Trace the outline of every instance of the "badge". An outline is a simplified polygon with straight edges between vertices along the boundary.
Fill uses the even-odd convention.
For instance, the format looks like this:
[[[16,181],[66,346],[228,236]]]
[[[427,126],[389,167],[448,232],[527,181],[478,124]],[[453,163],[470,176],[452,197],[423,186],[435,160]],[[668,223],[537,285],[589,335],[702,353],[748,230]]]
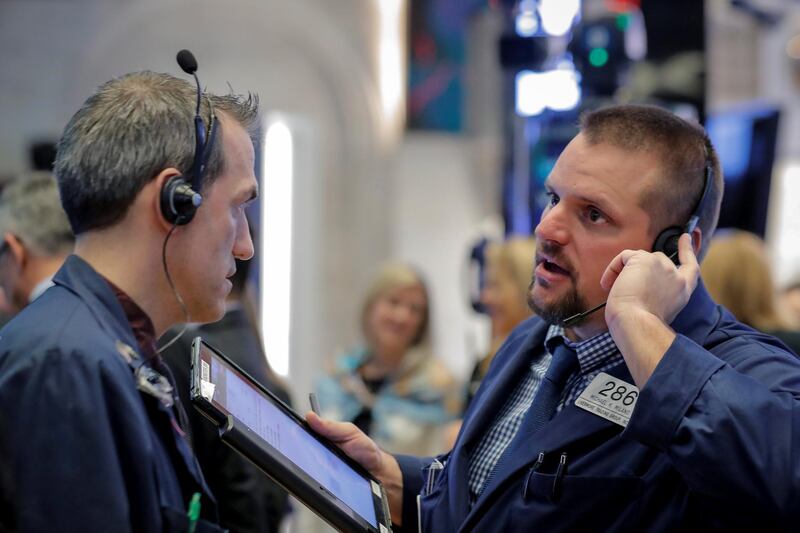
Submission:
[[[134,349],[128,345],[116,339],[115,344],[118,352],[126,362],[128,365],[132,365],[139,357]]]
[[[173,388],[167,378],[145,364],[141,359],[136,351],[130,346],[118,340],[116,340],[116,347],[118,352],[130,367],[133,371],[135,381],[138,390],[143,393],[154,397],[166,407],[170,408],[174,405]]]
[[[154,397],[160,401],[165,407],[170,408],[174,405],[173,389],[167,378],[146,365],[143,364],[136,369],[134,374],[139,391]]]
[[[601,373],[597,375],[576,400],[575,405],[589,412],[622,426],[626,427],[634,410],[639,393],[639,389],[635,386],[601,371]]]
[[[210,402],[213,400],[215,389],[215,384],[211,382],[207,381],[201,380],[201,389],[200,393],[203,398]]]

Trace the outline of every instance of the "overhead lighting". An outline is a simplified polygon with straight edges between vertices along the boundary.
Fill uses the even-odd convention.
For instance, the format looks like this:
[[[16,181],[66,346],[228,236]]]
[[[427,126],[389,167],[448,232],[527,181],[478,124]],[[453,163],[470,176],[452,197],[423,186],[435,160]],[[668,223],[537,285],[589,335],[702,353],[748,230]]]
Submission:
[[[539,7],[539,11],[542,27],[546,33],[552,36],[560,36],[564,35],[570,30],[575,19],[579,15],[581,6],[580,0],[541,0]]]
[[[262,169],[263,183],[261,221],[261,250],[260,271],[261,330],[264,347],[270,366],[278,375],[285,376],[289,374],[291,295],[291,278],[293,195],[293,140],[292,133],[287,123],[281,120],[267,121],[266,134],[263,146]]]
[[[544,93],[541,91],[542,79],[543,73],[526,70],[519,72],[516,77],[516,110],[519,115],[524,116],[535,116],[541,114],[547,106]]]
[[[567,111],[576,108],[581,100],[581,95],[579,74],[571,67],[541,72],[537,72],[526,70],[518,73],[516,79],[516,109],[518,114],[522,116],[536,116],[548,109],[556,111]]]
[[[405,0],[374,0],[379,14],[378,39],[378,74],[383,116],[387,131],[397,132],[401,129],[404,113],[405,68],[404,49],[405,44],[404,33],[404,8]]]
[[[797,247],[800,237],[800,210],[796,208],[797,199],[800,195],[800,162],[794,161],[788,161],[775,174],[775,180],[770,191],[769,240],[772,249],[775,255],[774,260],[776,280],[779,285],[785,285],[792,281],[797,276],[800,263],[800,252]]]
[[[518,12],[515,19],[515,25],[516,33],[522,37],[533,37],[539,30],[539,23],[536,11],[536,2],[533,0],[521,0],[517,8]]]
[[[554,70],[547,73],[546,86],[549,93],[547,99],[547,107],[556,111],[565,111],[573,109],[579,104],[581,96],[580,86],[577,72],[574,70]]]

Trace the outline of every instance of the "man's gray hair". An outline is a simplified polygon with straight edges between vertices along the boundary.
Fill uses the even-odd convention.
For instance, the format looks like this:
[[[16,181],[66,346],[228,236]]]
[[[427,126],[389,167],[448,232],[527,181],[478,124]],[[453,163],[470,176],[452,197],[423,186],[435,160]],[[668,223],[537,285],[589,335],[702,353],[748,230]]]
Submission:
[[[196,86],[187,81],[167,74],[145,71],[128,74],[106,82],[89,98],[70,120],[59,142],[55,168],[63,205],[75,234],[111,226],[122,218],[142,188],[164,170],[171,167],[177,168],[188,181],[192,179],[195,144],[194,118],[196,105]],[[221,113],[241,124],[255,140],[258,126],[258,98],[252,94],[221,96],[205,93],[201,101],[201,114],[208,129],[211,119],[211,106],[217,118]],[[223,167],[222,137],[225,132],[217,120],[217,133],[199,192],[218,177]]]
[[[0,195],[0,234],[11,233],[18,237],[24,245],[35,254],[43,256],[56,256],[68,254],[74,246],[74,238],[65,213],[62,208],[55,179],[50,172],[35,172],[27,174],[22,174],[6,183]]]

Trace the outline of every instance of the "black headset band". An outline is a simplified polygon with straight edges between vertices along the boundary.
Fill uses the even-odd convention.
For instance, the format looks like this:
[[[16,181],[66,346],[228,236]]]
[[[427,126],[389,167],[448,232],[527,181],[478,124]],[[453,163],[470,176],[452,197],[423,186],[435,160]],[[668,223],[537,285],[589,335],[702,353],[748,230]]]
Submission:
[[[200,142],[201,137],[198,134],[196,148],[193,164],[192,189],[199,192],[202,186],[202,179],[205,173],[208,162],[212,154],[214,144],[217,131],[217,120],[212,106],[207,137],[205,133],[204,124],[199,127],[203,128],[202,142]],[[209,106],[211,104],[209,98]]]
[[[704,184],[702,193],[693,210],[686,224],[689,233],[692,231],[699,221],[702,210],[710,193],[713,183],[713,168],[711,163],[707,158],[704,173]],[[692,228],[688,228],[691,224]]]

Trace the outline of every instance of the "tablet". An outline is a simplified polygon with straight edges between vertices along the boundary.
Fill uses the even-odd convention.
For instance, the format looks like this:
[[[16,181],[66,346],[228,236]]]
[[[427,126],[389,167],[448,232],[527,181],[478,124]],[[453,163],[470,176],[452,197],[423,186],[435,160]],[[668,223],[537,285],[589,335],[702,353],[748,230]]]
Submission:
[[[199,336],[192,343],[191,400],[196,408],[218,426],[221,439],[252,462],[265,473],[331,525],[341,531],[361,531],[387,533],[391,531],[391,523],[385,491],[377,480],[325,438],[313,432],[302,417],[250,377],[226,356],[203,341]]]

